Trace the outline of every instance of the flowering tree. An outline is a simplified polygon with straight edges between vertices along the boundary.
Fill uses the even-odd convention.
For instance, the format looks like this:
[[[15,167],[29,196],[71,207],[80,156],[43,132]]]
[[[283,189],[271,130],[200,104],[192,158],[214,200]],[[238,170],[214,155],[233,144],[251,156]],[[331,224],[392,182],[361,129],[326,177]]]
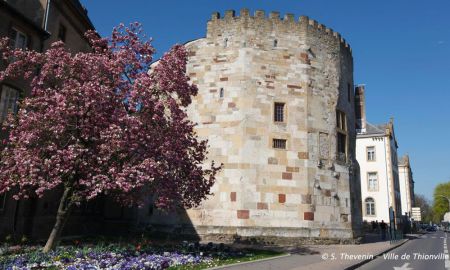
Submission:
[[[0,157],[0,193],[11,191],[14,199],[28,198],[32,196],[42,197],[46,192],[61,188],[62,193],[54,227],[44,248],[45,253],[55,247],[64,225],[74,205],[94,198],[101,194],[112,196],[125,205],[142,205],[151,194],[157,207],[163,208],[177,205],[187,207],[196,206],[208,195],[220,166],[205,165],[207,149],[206,141],[199,141],[193,130],[194,124],[187,119],[185,109],[191,102],[191,97],[197,94],[197,87],[189,84],[186,69],[187,55],[184,46],[176,45],[149,72],[154,50],[149,41],[142,40],[142,27],[137,22],[127,27],[121,25],[113,30],[111,38],[101,38],[94,32],[87,32],[86,36],[91,43],[92,51],[72,54],[66,50],[62,42],[56,42],[44,53],[32,51],[12,50],[4,38],[0,43],[0,50],[3,61],[8,63],[6,69],[0,73],[0,79],[20,76],[31,79],[32,94],[22,101],[17,116],[10,115],[4,126],[9,133]]]

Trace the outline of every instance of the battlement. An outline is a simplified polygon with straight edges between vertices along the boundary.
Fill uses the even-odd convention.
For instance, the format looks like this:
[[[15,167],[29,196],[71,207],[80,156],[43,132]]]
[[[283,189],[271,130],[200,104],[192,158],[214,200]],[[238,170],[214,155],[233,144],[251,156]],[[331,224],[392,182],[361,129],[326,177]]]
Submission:
[[[287,13],[282,17],[280,16],[280,12],[274,11],[270,12],[267,18],[265,11],[261,10],[255,10],[253,17],[250,13],[249,9],[244,8],[240,10],[239,16],[237,16],[235,10],[226,10],[222,18],[219,12],[212,13],[211,18],[208,24],[213,26],[217,24],[217,26],[222,27],[227,24],[232,24],[240,21],[248,25],[248,21],[261,21],[261,23],[270,23],[278,25],[284,25],[285,27],[289,27],[295,30],[305,29],[309,31],[316,31],[321,34],[328,35],[339,41],[342,46],[347,48],[351,54],[351,47],[341,35],[341,34],[306,16],[300,16],[297,21],[293,13]]]

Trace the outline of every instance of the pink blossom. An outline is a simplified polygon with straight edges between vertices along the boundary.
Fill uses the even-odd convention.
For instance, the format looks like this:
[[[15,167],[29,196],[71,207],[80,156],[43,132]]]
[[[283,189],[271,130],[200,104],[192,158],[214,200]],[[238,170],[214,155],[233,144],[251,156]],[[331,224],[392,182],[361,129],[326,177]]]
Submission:
[[[141,41],[142,30],[140,24],[133,23],[128,27],[121,25],[113,30],[111,39],[101,38],[93,31],[85,33],[92,46],[92,51],[73,54],[65,49],[62,42],[56,42],[44,53],[32,51],[13,50],[8,47],[7,39],[0,40],[0,52],[4,61],[14,58],[0,74],[0,79],[19,77],[28,77],[32,79],[32,93],[21,102],[18,114],[3,123],[9,132],[9,137],[1,153],[0,176],[0,193],[15,190],[14,199],[44,196],[45,192],[64,186],[73,188],[72,203],[93,199],[103,193],[113,196],[120,202],[127,205],[143,203],[151,196],[159,207],[168,207],[176,205],[188,207],[196,206],[208,195],[219,167],[212,164],[205,170],[207,143],[198,139],[193,130],[194,124],[186,118],[185,108],[191,103],[191,99],[197,92],[196,86],[190,84],[186,72],[187,55],[184,46],[177,45],[164,55],[152,72],[148,74],[154,50],[149,41]]]

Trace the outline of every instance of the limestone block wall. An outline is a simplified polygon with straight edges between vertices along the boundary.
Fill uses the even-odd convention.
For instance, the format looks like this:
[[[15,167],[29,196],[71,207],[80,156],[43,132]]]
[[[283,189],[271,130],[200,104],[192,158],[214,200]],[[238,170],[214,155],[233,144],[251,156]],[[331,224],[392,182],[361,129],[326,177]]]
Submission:
[[[227,11],[222,19],[218,13],[214,13],[208,23],[206,37],[185,44],[189,52],[188,74],[199,89],[199,93],[188,110],[190,118],[198,124],[196,130],[199,137],[209,141],[209,158],[225,165],[212,190],[214,194],[197,208],[188,210],[184,219],[169,218],[164,214],[158,213],[146,219],[155,224],[191,223],[200,236],[213,234],[224,235],[286,237],[353,238],[358,230],[361,218],[358,169],[355,160],[355,120],[353,88],[353,64],[350,47],[337,33],[303,15],[298,21],[289,13],[282,20],[278,12],[272,12],[267,19],[263,11],[256,11],[252,17],[247,9],[243,9],[237,17],[233,11]],[[344,111],[347,121],[347,154],[343,161],[337,158],[336,143],[336,110]],[[274,122],[274,103],[284,103],[284,122]],[[273,148],[273,139],[286,139],[286,149]]]

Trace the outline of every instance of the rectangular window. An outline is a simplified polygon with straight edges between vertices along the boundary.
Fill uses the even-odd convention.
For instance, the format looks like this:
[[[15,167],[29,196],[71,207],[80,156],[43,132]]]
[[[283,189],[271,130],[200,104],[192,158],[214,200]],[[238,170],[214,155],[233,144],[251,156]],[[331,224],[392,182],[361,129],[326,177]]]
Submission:
[[[368,202],[370,203],[366,203],[366,214],[369,216],[374,216],[375,214],[375,206],[373,202]]]
[[[366,148],[367,150],[367,161],[375,161],[375,147],[373,146],[368,147]]]
[[[284,139],[273,139],[273,148],[280,149],[286,149],[286,140]]]
[[[368,175],[368,190],[371,191],[377,191],[378,189],[378,182],[377,173],[375,172],[369,172]]]
[[[59,39],[64,42],[65,42],[66,36],[66,27],[64,25],[60,24],[59,26],[58,35],[58,39]]]
[[[337,128],[343,131],[347,131],[347,128],[346,117],[345,113],[341,111],[337,111],[336,113],[337,119],[336,117],[337,123]]]
[[[27,35],[22,32],[18,31],[17,29],[13,28],[11,31],[11,37],[10,35],[12,45],[14,48],[21,49],[26,49],[28,40]]]
[[[274,121],[277,122],[284,122],[284,110],[285,104],[283,103],[275,103],[274,108]]]
[[[337,159],[341,161],[346,161],[347,157],[347,122],[345,113],[341,111],[337,110],[336,113],[336,118],[337,124],[336,122],[337,128],[336,126],[337,134]]]
[[[19,96],[19,92],[18,90],[8,86],[4,85],[3,86],[1,91],[0,100],[0,122],[3,122],[6,118],[9,112],[10,113],[17,113],[17,103]]]

